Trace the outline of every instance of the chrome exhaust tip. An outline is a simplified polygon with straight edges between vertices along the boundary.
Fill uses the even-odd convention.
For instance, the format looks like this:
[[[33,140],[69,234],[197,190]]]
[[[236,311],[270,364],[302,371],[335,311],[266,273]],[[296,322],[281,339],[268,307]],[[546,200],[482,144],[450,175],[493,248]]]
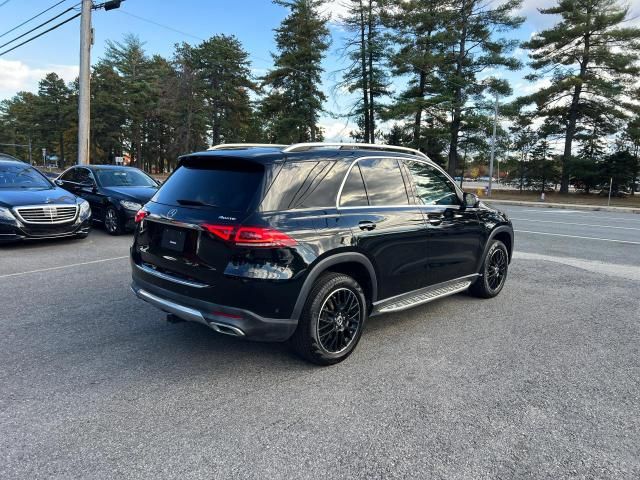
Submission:
[[[238,337],[244,337],[245,333],[240,329],[236,327],[230,325],[213,322],[209,322],[209,326],[215,331],[222,334]]]

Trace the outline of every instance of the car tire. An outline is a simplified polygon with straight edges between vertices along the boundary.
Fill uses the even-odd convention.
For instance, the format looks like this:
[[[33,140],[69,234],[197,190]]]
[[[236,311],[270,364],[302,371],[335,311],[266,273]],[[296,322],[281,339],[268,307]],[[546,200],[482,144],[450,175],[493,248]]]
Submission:
[[[290,340],[291,345],[296,353],[306,360],[319,365],[331,365],[341,362],[351,354],[359,342],[367,316],[367,303],[365,295],[359,284],[352,278],[346,275],[330,272],[322,275],[315,283],[308,296],[296,330]]]
[[[104,217],[104,227],[107,232],[111,235],[117,236],[121,234],[123,229],[117,210],[111,206],[106,209]]]
[[[480,276],[469,288],[469,292],[474,296],[482,298],[492,298],[498,295],[503,288],[507,278],[509,262],[509,253],[504,243],[494,239],[491,242],[484,258]]]

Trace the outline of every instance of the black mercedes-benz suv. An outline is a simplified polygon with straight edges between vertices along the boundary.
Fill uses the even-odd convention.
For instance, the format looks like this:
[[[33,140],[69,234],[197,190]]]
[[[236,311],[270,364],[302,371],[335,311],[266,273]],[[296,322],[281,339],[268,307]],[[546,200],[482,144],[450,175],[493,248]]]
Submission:
[[[0,156],[0,243],[31,239],[40,239],[70,237],[85,238],[89,233],[91,225],[91,210],[88,202],[56,186],[39,171],[28,164],[15,159],[8,159],[4,156]]]
[[[319,364],[333,364],[346,358],[358,344],[367,317],[410,308],[463,290],[482,298],[495,297],[504,286],[513,249],[513,228],[505,214],[480,203],[475,195],[462,192],[442,169],[418,151],[396,147],[350,144],[298,144],[286,147],[221,146],[210,151],[182,156],[175,171],[136,217],[138,223],[131,251],[133,291],[140,298],[170,314],[169,318],[200,322],[221,333],[258,340],[288,341],[302,357]]]

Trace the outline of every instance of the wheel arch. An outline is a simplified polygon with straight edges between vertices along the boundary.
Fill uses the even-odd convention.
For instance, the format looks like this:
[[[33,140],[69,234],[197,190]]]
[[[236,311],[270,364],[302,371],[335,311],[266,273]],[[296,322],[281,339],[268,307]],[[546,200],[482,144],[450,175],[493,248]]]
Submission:
[[[481,269],[486,255],[492,240],[496,239],[502,241],[507,248],[510,262],[512,258],[514,245],[514,235],[512,227],[504,224],[493,229],[490,233],[485,244],[482,254],[478,261],[477,272]]]
[[[371,303],[376,302],[378,289],[377,276],[372,263],[364,254],[356,252],[342,252],[330,256],[320,261],[312,267],[306,278],[298,295],[293,311],[292,318],[299,319],[309,294],[316,280],[324,273],[329,271],[339,273],[343,273],[352,277],[359,283],[365,292],[368,301]]]

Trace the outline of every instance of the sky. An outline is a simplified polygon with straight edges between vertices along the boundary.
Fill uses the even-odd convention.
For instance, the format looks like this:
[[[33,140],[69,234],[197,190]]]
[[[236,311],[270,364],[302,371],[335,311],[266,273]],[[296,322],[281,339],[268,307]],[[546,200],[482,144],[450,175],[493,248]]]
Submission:
[[[103,56],[107,40],[120,41],[129,33],[135,33],[144,42],[147,54],[159,54],[170,59],[175,43],[186,42],[195,44],[216,34],[236,35],[250,56],[255,76],[263,75],[271,66],[271,52],[275,52],[273,31],[287,14],[287,10],[267,0],[125,0],[120,9],[106,12],[102,10],[94,11],[92,18],[95,35],[92,57],[94,63]],[[53,71],[70,83],[77,75],[79,56],[79,18],[32,42],[0,57],[0,100],[11,97],[19,91],[37,91],[38,81],[47,73]],[[340,76],[338,72],[344,65],[339,53],[346,35],[339,22],[340,15],[344,10],[341,0],[326,1],[325,14],[331,17],[330,26],[332,43],[324,63],[323,89],[329,98],[324,107],[328,112],[341,113],[348,111],[351,96],[334,88]],[[41,11],[61,0],[0,0],[0,35]],[[553,24],[553,17],[540,15],[536,9],[551,5],[555,0],[525,0],[519,13],[527,19],[519,29],[507,34],[511,39],[528,40],[532,34]],[[346,140],[353,126],[343,119],[326,114],[321,119],[326,141]],[[66,0],[57,7],[21,28],[0,38],[1,45],[60,12],[78,4],[80,0]],[[515,92],[519,95],[534,92],[537,86],[522,79],[527,72],[525,68],[519,72],[486,72],[509,80]],[[630,0],[632,14],[640,15],[640,0]],[[525,63],[528,55],[518,48],[513,54]]]

